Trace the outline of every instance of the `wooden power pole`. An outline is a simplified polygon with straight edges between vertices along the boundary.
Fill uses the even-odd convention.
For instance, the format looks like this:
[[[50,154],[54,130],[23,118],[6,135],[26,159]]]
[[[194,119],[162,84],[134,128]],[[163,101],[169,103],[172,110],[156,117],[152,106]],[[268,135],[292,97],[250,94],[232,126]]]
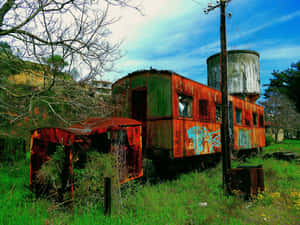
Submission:
[[[221,136],[222,160],[223,180],[223,187],[226,194],[229,190],[229,180],[228,171],[231,167],[231,151],[230,146],[231,140],[230,142],[229,125],[229,114],[228,95],[227,72],[227,57],[226,34],[226,16],[225,11],[226,3],[228,3],[232,0],[222,0],[216,2],[216,5],[209,4],[207,9],[203,10],[206,14],[210,11],[216,9],[214,8],[220,7],[220,30],[221,38],[220,36],[221,47],[220,62],[220,66],[221,84],[220,84],[222,96],[222,113]]]

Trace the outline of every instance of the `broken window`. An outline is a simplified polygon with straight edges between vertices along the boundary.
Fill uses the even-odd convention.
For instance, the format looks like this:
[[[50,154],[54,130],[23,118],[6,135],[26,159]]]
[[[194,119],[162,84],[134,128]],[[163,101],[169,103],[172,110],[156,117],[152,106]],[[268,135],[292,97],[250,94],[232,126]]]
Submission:
[[[216,120],[217,122],[221,122],[222,120],[222,108],[220,104],[216,104],[215,106],[216,110]]]
[[[257,114],[255,113],[252,114],[253,118],[253,126],[257,126]]]
[[[179,94],[178,95],[178,100],[179,106],[178,104],[179,112],[179,116],[184,117],[192,117],[192,105],[193,99],[192,97]]]
[[[237,108],[235,108],[236,116],[236,122],[237,124],[241,124],[242,122],[242,116],[241,109]]]
[[[260,127],[264,127],[264,120],[263,115],[259,115],[259,125]]]

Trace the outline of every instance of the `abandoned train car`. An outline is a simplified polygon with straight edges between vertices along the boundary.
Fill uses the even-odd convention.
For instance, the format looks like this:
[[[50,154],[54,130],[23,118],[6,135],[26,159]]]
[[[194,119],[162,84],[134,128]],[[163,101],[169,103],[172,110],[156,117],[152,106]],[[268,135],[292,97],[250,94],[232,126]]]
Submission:
[[[62,173],[63,177],[62,182],[64,187],[67,187],[67,183],[72,184],[69,188],[73,192],[72,172],[74,168],[82,168],[87,160],[86,155],[93,149],[100,153],[113,153],[116,157],[118,168],[119,183],[124,183],[130,180],[138,178],[143,175],[142,161],[141,130],[141,123],[135,120],[124,118],[104,118],[90,117],[83,121],[74,124],[68,128],[41,128],[33,130],[31,136],[30,179],[30,186],[33,190],[40,191],[42,183],[37,179],[37,175],[43,164],[49,160],[57,150],[58,145],[63,147],[64,155],[64,165]]]
[[[146,70],[134,72],[120,79],[113,84],[112,89],[113,100],[119,106],[115,115],[135,119],[142,122],[143,153],[147,157],[154,159],[178,159],[192,156],[209,155],[221,152],[221,140],[220,136],[221,120],[221,92],[215,89],[189,79],[170,71]],[[232,145],[235,153],[241,150],[259,149],[265,145],[264,114],[263,107],[233,96],[229,96],[230,105],[229,110],[231,137]]]

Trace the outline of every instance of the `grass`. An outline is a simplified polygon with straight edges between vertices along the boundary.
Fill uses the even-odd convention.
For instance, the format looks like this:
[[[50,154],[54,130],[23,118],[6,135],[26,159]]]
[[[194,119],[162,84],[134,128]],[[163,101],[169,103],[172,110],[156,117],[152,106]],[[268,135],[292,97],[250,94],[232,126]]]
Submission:
[[[245,164],[234,160],[233,167],[240,165],[254,165],[263,164],[266,190],[248,202],[237,196],[224,196],[222,190],[221,175],[221,165],[201,172],[196,171],[180,175],[176,180],[164,181],[154,185],[149,183],[143,185],[136,181],[131,181],[121,193],[122,205],[115,201],[111,217],[105,217],[100,203],[100,207],[81,208],[75,207],[73,214],[71,209],[62,208],[55,209],[55,203],[41,199],[36,199],[24,185],[28,185],[29,175],[28,162],[21,161],[12,166],[0,166],[0,178],[1,182],[0,191],[1,195],[0,202],[0,224],[125,224],[235,224],[299,224],[300,218],[300,166],[293,162],[281,161],[270,159],[263,160],[261,156],[249,159]],[[265,148],[264,152],[271,151],[291,151],[300,152],[300,141],[286,141],[281,144],[273,145]]]
[[[296,152],[294,153],[300,154],[300,140],[284,140],[284,141],[278,144],[275,144],[265,147],[264,150],[266,152],[285,151],[289,151]]]

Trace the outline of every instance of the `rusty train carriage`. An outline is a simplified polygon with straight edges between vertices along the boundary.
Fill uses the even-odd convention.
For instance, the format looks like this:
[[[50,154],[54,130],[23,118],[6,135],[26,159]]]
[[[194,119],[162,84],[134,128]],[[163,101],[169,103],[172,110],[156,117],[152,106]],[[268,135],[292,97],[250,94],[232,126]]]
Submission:
[[[56,146],[59,145],[64,146],[65,159],[64,162],[64,186],[68,183],[72,183],[73,166],[80,162],[85,163],[83,159],[84,157],[79,156],[93,148],[102,153],[112,153],[116,154],[119,173],[119,182],[124,183],[130,180],[143,176],[142,163],[141,126],[141,123],[135,120],[124,118],[96,118],[92,117],[75,124],[68,128],[40,128],[32,131],[31,138],[30,182],[30,186],[36,190],[40,189],[39,183],[36,178],[38,172],[42,166],[42,164],[50,159],[52,154],[56,151]],[[79,161],[75,163],[73,159],[75,153],[79,159]],[[73,185],[70,186],[72,193],[73,191]]]
[[[143,125],[142,135],[143,137],[143,151],[149,158],[161,158],[165,157],[171,159],[210,154],[221,152],[221,140],[220,136],[221,120],[221,92],[217,90],[186,78],[170,71],[145,70],[134,72],[119,80],[114,83],[112,92],[114,101],[119,106],[116,112],[117,116],[132,118],[141,121]],[[230,105],[229,114],[232,145],[235,151],[247,149],[256,149],[265,146],[264,116],[264,112],[262,107],[237,97],[229,96]]]

